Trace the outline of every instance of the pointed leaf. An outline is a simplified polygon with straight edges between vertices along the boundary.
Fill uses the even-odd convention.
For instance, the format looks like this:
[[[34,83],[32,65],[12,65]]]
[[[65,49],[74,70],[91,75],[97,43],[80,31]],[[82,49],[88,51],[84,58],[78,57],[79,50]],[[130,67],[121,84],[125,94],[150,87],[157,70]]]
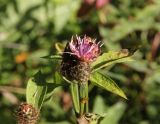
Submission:
[[[36,73],[34,77],[30,79],[29,80],[27,86],[26,95],[27,103],[29,103],[33,105],[35,107],[39,109],[40,109],[44,101],[46,92],[47,92],[47,88],[46,83],[44,77],[40,71],[37,73]]]
[[[49,83],[45,84],[47,85],[47,91],[45,101],[49,100],[52,96],[54,92],[54,89],[60,86],[64,86],[68,84],[69,83],[65,83],[65,81],[62,76],[62,75],[59,74],[61,73],[55,72],[53,78],[53,83]]]
[[[46,84],[47,88],[47,91],[45,97],[45,102],[51,99],[52,96],[54,92],[54,89],[60,86],[61,86],[61,85],[53,83],[48,83]]]
[[[41,57],[41,58],[47,59],[60,60],[62,59],[62,56],[60,55],[50,55]]]
[[[92,72],[96,71],[100,69],[108,66],[112,64],[125,62],[128,61],[132,61],[132,58],[131,57],[135,51],[135,49],[134,49],[129,52],[129,50],[127,49],[122,49],[122,50],[118,52],[112,51],[108,51],[110,52],[105,53],[98,57],[96,61],[92,63],[92,70],[93,68]]]
[[[91,75],[90,79],[91,83],[92,83],[108,91],[118,95],[126,99],[127,99],[126,95],[124,93],[113,80],[109,77],[100,73],[96,72],[95,72],[92,74]]]

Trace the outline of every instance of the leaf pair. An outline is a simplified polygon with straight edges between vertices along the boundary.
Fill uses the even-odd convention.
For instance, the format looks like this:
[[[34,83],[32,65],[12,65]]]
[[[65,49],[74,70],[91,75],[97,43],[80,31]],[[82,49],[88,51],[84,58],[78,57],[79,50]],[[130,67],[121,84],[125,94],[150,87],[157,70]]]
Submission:
[[[47,83],[45,77],[41,72],[42,71],[40,71],[36,73],[33,77],[29,79],[27,86],[26,95],[27,103],[31,104],[38,109],[41,109],[42,105],[46,99],[47,100],[50,99],[52,95],[55,88],[57,88],[57,87],[62,85],[62,81],[60,75],[59,76],[56,72],[55,74],[54,83]]]
[[[127,99],[126,95],[124,93],[118,86],[109,76],[101,74],[101,73],[95,71],[97,71],[110,65],[114,64],[128,61],[132,61],[132,60],[131,56],[133,55],[136,50],[137,49],[133,49],[129,51],[128,49],[122,49],[122,50],[118,52],[112,51],[105,53],[98,57],[96,61],[91,64],[92,72],[90,78],[91,83],[108,91],[118,95],[126,99]],[[63,84],[60,84],[64,81],[63,77],[57,73],[55,73],[54,78],[54,83],[47,83],[45,79],[45,78],[41,72],[38,72],[34,77],[29,80],[27,87],[27,102],[33,104],[35,107],[40,108],[45,100],[49,99],[52,96],[53,92],[54,89],[59,86]],[[73,98],[74,105],[76,109],[76,112],[79,112],[79,102],[77,96],[78,94],[76,90],[75,92],[76,86],[77,85],[71,85],[71,93]],[[51,56],[46,56],[42,58],[57,60],[61,60],[63,56],[59,55],[49,55]],[[69,81],[70,83],[72,82],[70,81]]]
[[[126,95],[124,93],[118,86],[109,76],[101,74],[96,72],[97,71],[106,67],[113,64],[120,63],[128,61],[133,61],[132,56],[137,49],[138,48],[133,48],[129,50],[127,49],[121,49],[123,50],[116,52],[118,51],[111,51],[104,53],[100,56],[98,57],[96,61],[91,64],[92,72],[90,78],[91,83],[104,89],[108,91],[118,95],[126,99],[127,99]],[[52,55],[44,58],[53,59],[61,59],[61,56],[56,55]]]
[[[118,95],[126,99],[127,99],[126,95],[124,93],[118,86],[109,76],[101,74],[102,73],[95,72],[98,71],[100,69],[101,69],[113,64],[120,63],[128,61],[132,61],[133,59],[131,57],[134,53],[137,50],[135,49],[131,49],[130,51],[127,49],[122,49],[122,50],[118,52],[110,51],[106,53],[105,53],[98,57],[96,61],[92,63],[92,73],[90,79],[91,83],[108,91]]]

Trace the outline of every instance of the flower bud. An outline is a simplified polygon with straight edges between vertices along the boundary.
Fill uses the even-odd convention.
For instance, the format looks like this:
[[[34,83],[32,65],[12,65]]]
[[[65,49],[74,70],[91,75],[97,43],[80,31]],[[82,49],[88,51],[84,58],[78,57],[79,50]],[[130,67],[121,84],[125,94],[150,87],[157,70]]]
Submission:
[[[20,124],[36,124],[39,118],[39,111],[31,105],[27,103],[21,103],[18,107],[16,113],[17,123]]]

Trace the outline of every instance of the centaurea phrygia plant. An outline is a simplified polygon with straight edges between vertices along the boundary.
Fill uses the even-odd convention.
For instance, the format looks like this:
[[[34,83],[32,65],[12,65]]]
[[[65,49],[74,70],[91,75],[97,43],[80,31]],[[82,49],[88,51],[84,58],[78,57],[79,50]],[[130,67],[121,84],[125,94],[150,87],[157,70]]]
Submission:
[[[66,45],[61,55],[53,55],[42,58],[53,59],[56,63],[60,62],[56,60],[61,60],[60,74],[57,70],[54,74],[54,78],[53,83],[47,83],[46,77],[40,71],[33,77],[28,81],[27,88],[27,93],[26,95],[27,99],[27,103],[32,105],[40,111],[41,108],[44,102],[45,101],[49,100],[50,96],[54,93],[53,90],[57,87],[66,85],[65,81],[70,86],[70,90],[72,97],[73,104],[74,110],[76,117],[76,122],[79,124],[98,124],[102,117],[101,115],[94,113],[90,113],[88,110],[89,101],[88,94],[88,87],[89,83],[88,82],[113,93],[118,95],[126,99],[128,99],[124,93],[112,79],[108,76],[97,71],[108,66],[112,64],[119,63],[132,60],[131,56],[132,56],[135,50],[131,50],[131,52],[127,49],[123,49],[119,51],[110,51],[101,54],[101,49],[102,43],[95,40],[85,35],[83,36],[85,37],[73,36],[71,39]],[[36,117],[34,121],[37,121]],[[36,113],[32,115],[37,115]],[[23,117],[22,115],[18,117]],[[33,107],[28,107],[31,108]]]
[[[72,37],[70,42],[66,45],[64,52],[62,56],[61,72],[63,76],[65,76],[68,80],[73,81],[73,80],[77,81],[78,85],[77,92],[79,91],[80,99],[80,116],[81,116],[86,112],[88,112],[88,81],[90,77],[91,69],[90,65],[91,65],[92,62],[96,60],[96,59],[100,54],[100,42],[96,43],[96,39],[92,39],[89,37],[85,35],[83,38],[79,37],[80,36]]]

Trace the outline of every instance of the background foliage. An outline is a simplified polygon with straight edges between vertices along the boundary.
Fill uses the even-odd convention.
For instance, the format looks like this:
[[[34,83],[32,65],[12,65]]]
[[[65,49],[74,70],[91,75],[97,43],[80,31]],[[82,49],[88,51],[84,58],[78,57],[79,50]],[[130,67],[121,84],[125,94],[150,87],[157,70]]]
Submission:
[[[60,43],[65,44],[67,40],[70,40],[71,36],[76,34],[81,35],[85,34],[103,42],[103,51],[113,50],[117,51],[123,48],[133,48],[137,46],[141,48],[135,53],[135,61],[122,64],[118,64],[115,66],[111,66],[106,70],[102,70],[102,74],[107,74],[115,80],[125,92],[129,100],[125,100],[117,96],[96,87],[89,87],[90,93],[90,110],[97,113],[107,113],[105,119],[102,123],[107,124],[159,124],[160,120],[159,116],[160,110],[159,103],[160,105],[160,55],[160,0],[107,0],[103,7],[99,7],[96,3],[91,3],[86,0],[83,1],[77,0],[2,0],[0,2],[0,122],[7,124],[11,124],[15,123],[13,112],[16,104],[21,101],[25,101],[25,90],[28,79],[36,73],[40,68],[44,75],[45,74],[48,81],[49,82],[54,79],[53,72],[59,69],[56,62],[50,60],[46,60],[40,57],[57,53],[60,48],[55,44]],[[40,124],[49,124],[53,123],[58,124],[69,124],[73,122],[73,117],[70,116],[71,110],[71,98],[65,86],[60,88],[56,89],[52,101],[46,103],[42,108]]]

